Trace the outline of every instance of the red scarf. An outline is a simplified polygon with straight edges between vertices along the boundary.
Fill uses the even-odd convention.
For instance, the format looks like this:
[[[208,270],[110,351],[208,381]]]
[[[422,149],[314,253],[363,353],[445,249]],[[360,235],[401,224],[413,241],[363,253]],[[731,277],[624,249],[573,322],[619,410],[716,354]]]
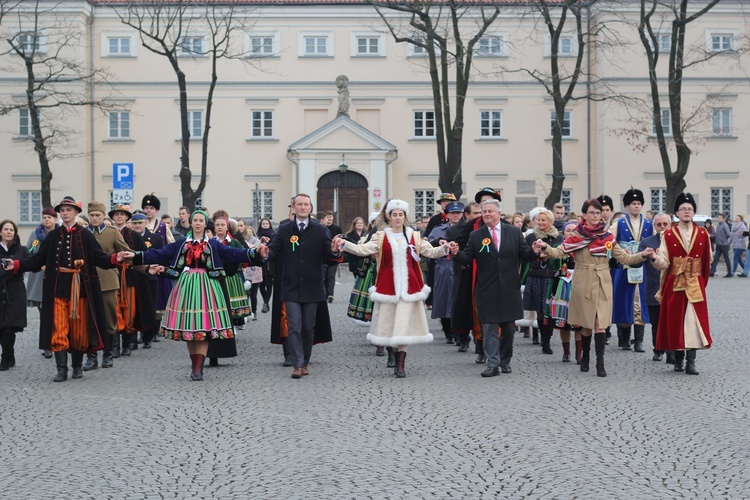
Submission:
[[[611,249],[615,242],[614,235],[608,232],[603,222],[593,228],[586,226],[583,221],[577,225],[576,233],[564,240],[560,248],[565,252],[568,253],[587,247],[592,256],[607,256],[607,252]]]

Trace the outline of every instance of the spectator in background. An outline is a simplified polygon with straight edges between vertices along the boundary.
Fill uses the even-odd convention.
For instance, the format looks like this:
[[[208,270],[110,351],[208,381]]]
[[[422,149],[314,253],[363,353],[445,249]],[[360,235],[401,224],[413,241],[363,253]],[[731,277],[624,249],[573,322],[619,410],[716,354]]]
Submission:
[[[261,309],[261,313],[266,313],[270,310],[269,303],[273,294],[274,276],[274,272],[271,268],[272,264],[265,261],[261,266],[263,271],[263,282],[261,283],[260,292],[264,303]],[[272,239],[275,233],[271,222],[269,218],[265,217],[260,220],[256,236],[259,238],[262,243],[267,245]],[[292,216],[290,211],[290,218]]]
[[[163,214],[160,219],[162,223],[164,223],[171,231],[173,227],[173,221],[172,217],[168,214]]]
[[[654,215],[652,210],[647,210],[645,214],[645,218],[648,220],[653,220]]]
[[[741,271],[745,266],[745,262],[742,255],[746,252],[747,245],[744,234],[748,232],[748,228],[744,221],[744,218],[740,215],[736,215],[731,230],[731,244],[733,252],[733,264],[731,274],[736,273],[739,267]],[[743,273],[739,272],[738,275]]]
[[[718,216],[718,221],[715,233],[715,245],[716,251],[710,270],[710,275],[711,277],[715,276],[719,260],[723,256],[727,269],[727,273],[724,277],[732,277],[729,254],[731,231],[730,226],[725,222],[725,213],[720,213]]]
[[[554,216],[554,220],[553,224],[556,229],[560,232],[562,231],[562,228],[565,222],[565,216],[566,212],[564,204],[557,202],[559,203],[554,204],[552,212]]]
[[[715,245],[716,229],[713,225],[711,219],[707,219],[704,223],[704,229],[706,230],[710,237],[712,253],[716,252],[715,251]]]
[[[189,215],[190,215],[187,207],[183,206],[178,209],[178,218],[177,223],[170,228],[172,232],[178,234],[185,238],[190,230]]]

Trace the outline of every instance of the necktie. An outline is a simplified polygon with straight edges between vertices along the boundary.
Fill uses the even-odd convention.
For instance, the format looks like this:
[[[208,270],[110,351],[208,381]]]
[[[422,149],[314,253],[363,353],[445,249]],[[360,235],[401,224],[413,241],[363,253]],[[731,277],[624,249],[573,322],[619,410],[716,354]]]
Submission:
[[[493,243],[496,249],[499,250],[499,240],[498,231],[497,227],[493,227],[491,230],[492,234]]]
[[[299,226],[299,230],[300,234],[303,233],[305,226],[304,222],[300,222]]]

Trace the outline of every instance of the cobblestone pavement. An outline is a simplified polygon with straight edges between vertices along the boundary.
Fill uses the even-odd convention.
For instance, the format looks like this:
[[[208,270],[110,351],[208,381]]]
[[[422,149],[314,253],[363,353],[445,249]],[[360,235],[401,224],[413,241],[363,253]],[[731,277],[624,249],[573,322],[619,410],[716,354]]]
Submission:
[[[314,348],[309,378],[291,380],[291,368],[281,367],[281,348],[269,344],[270,314],[262,314],[238,334],[239,356],[207,370],[204,383],[189,382],[189,358],[183,344],[166,340],[115,361],[115,368],[84,373],[84,379],[52,384],[54,365],[37,351],[38,315],[30,309],[31,326],[17,341],[17,367],[0,374],[0,490],[3,498],[458,498],[750,498],[750,444],[747,321],[750,280],[716,278],[708,284],[714,348],[698,353],[699,377],[674,373],[668,365],[651,361],[651,353],[639,354],[609,346],[606,353],[607,379],[579,372],[575,363],[562,364],[558,335],[553,338],[554,355],[545,355],[527,339],[517,336],[512,374],[483,380],[473,355],[444,344],[437,320],[429,321],[437,341],[409,349],[406,379],[397,379],[365,340],[366,328],[349,323],[344,314],[352,281],[343,269],[335,301],[330,305],[335,342]]]

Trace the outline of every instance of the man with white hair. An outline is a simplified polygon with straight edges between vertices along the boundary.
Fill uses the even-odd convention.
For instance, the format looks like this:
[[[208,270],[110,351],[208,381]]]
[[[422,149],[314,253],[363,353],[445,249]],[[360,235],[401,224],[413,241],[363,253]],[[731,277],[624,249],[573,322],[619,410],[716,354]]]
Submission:
[[[654,267],[650,258],[645,262],[645,302],[648,308],[649,315],[652,333],[652,340],[654,348],[653,361],[661,361],[664,351],[656,349],[656,338],[659,325],[660,302],[655,298],[660,286],[660,271]],[[643,239],[640,243],[638,247],[639,252],[649,248],[656,250],[661,246],[661,234],[671,226],[671,217],[662,211],[652,218],[655,234]],[[668,355],[668,363],[671,357]]]

